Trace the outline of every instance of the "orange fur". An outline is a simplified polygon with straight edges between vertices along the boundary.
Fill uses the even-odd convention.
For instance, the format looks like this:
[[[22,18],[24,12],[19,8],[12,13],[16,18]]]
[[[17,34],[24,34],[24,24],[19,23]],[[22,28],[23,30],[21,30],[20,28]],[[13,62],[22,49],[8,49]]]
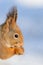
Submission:
[[[19,55],[23,54],[24,50],[23,46],[22,48],[23,44],[23,36],[20,29],[16,23],[17,17],[17,10],[18,9],[14,8],[9,12],[11,13],[8,13],[6,21],[3,25],[0,25],[0,57],[1,59],[5,59],[9,58],[14,55],[16,54],[17,55],[18,54]]]

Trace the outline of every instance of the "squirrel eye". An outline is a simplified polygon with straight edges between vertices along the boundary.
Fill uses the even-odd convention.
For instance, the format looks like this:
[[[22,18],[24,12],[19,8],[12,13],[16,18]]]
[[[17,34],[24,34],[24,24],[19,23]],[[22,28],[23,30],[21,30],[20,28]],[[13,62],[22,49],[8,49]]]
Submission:
[[[13,39],[17,39],[19,35],[17,34],[19,33],[15,33],[13,37],[15,38]]]

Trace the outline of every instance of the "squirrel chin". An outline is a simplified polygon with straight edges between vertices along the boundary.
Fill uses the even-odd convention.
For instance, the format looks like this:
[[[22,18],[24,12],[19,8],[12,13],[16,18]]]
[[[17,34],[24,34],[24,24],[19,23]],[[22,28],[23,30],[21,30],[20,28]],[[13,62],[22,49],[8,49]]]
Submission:
[[[7,43],[6,42],[6,47],[11,48],[17,48],[15,47],[19,48],[23,46],[18,46],[20,45],[16,46],[17,45],[13,46],[15,45],[11,45]],[[19,44],[19,43],[18,42],[18,44]]]

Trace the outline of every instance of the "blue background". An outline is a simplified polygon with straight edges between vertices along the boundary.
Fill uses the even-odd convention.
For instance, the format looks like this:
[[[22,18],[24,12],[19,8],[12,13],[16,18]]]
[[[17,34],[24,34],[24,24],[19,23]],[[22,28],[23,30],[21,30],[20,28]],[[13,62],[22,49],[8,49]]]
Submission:
[[[2,60],[0,60],[1,65],[3,65],[4,64],[5,65],[5,64],[7,65],[7,64],[10,64],[11,63],[11,65],[12,65],[12,63],[17,65],[20,65],[20,62],[21,62],[22,65],[26,65],[27,64],[27,65],[38,65],[39,64],[39,65],[43,65],[43,8],[39,7],[39,8],[36,7],[36,8],[35,7],[33,8],[33,7],[25,7],[21,5],[18,2],[15,1],[13,2],[13,0],[9,1],[8,0],[5,0],[0,2],[0,25],[3,24],[5,21],[6,20],[6,15],[9,11],[11,7],[16,5],[18,10],[18,19],[17,19],[17,23],[19,26],[23,34],[24,38],[24,48],[25,48],[25,52],[24,52],[24,55],[22,57],[18,57],[19,56],[11,58],[12,63],[10,62],[10,59],[6,61],[2,61]],[[16,58],[16,61],[15,62],[12,59],[15,59]],[[22,61],[19,61],[22,60]],[[9,62],[7,63],[7,62]],[[17,62],[15,63],[15,62]]]

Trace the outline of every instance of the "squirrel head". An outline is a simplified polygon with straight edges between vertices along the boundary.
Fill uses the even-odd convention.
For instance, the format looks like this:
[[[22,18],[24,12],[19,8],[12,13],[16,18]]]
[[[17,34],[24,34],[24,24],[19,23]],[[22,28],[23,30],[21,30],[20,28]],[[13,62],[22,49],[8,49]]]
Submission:
[[[3,38],[6,42],[5,46],[6,45],[8,47],[18,47],[23,46],[23,36],[21,31],[19,27],[16,22],[17,20],[17,8],[15,7],[13,7],[7,15],[7,18],[4,25],[2,26]]]

